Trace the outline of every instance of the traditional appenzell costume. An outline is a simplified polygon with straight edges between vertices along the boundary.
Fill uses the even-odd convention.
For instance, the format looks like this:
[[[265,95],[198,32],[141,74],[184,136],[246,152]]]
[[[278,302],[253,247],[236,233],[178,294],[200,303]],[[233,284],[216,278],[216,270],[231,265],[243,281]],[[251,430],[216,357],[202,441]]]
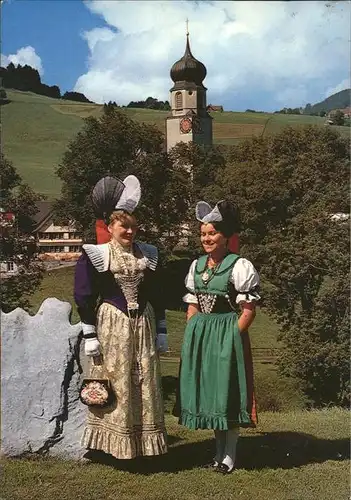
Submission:
[[[186,326],[181,356],[179,403],[180,414],[179,423],[191,429],[211,429],[215,431],[217,453],[214,460],[213,466],[221,472],[230,472],[234,468],[236,445],[240,427],[254,427],[257,422],[253,389],[252,359],[248,332],[239,332],[238,323],[239,304],[259,300],[259,276],[251,262],[228,250],[227,254],[216,268],[208,268],[208,255],[202,256],[191,264],[185,283],[188,292],[183,299],[187,304],[197,304],[201,311],[191,317]],[[238,231],[234,210],[227,202],[221,201],[212,209],[206,202],[198,202],[196,209],[196,218],[203,223],[211,223],[229,239],[232,245]],[[224,231],[215,225],[226,227]]]
[[[75,281],[75,299],[81,319],[86,346],[90,343],[99,344],[102,357],[102,365],[92,365],[90,377],[110,379],[115,398],[111,406],[98,409],[90,407],[86,426],[81,442],[85,448],[104,451],[119,459],[129,459],[143,455],[159,455],[167,452],[158,350],[167,350],[167,342],[164,307],[161,302],[162,296],[157,279],[157,265],[158,255],[156,247],[140,242],[135,242],[130,250],[113,241],[108,242],[108,234],[106,226],[102,219],[115,210],[122,210],[131,214],[140,200],[140,184],[134,176],[129,176],[122,182],[110,177],[102,179],[94,188],[92,199],[98,221],[96,225],[98,240],[105,243],[95,245],[83,244],[83,252],[76,266]]]

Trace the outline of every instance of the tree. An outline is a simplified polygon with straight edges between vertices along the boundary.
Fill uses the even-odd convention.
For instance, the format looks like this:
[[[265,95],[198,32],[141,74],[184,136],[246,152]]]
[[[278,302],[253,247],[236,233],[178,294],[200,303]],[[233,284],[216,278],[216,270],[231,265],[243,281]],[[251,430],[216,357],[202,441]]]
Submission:
[[[349,149],[347,141],[333,130],[310,126],[297,129],[289,128],[274,136],[254,138],[232,148],[228,156],[227,167],[216,177],[216,186],[209,190],[207,199],[214,202],[222,197],[228,197],[239,204],[244,228],[241,237],[242,246],[241,253],[251,258],[260,271],[263,284],[263,297],[268,311],[279,323],[284,349],[280,367],[285,374],[300,379],[307,395],[318,405],[329,403],[347,404],[349,395],[349,225],[341,220],[331,220],[331,213],[349,213]]]
[[[74,101],[88,103],[92,103],[92,101],[91,101],[82,93],[70,91],[71,92],[65,92],[61,99]]]
[[[134,108],[144,108],[160,110],[169,110],[171,109],[170,105],[168,101],[162,102],[164,101],[159,101],[155,98],[151,97],[149,97],[144,101],[131,101],[127,106],[127,107]]]
[[[321,117],[325,117],[327,114],[325,110],[321,110],[319,113],[320,118]]]
[[[180,227],[188,210],[191,185],[188,181],[188,173],[182,165],[176,167],[164,151],[162,134],[155,126],[143,124],[134,121],[116,107],[107,105],[100,118],[89,117],[85,121],[84,127],[69,145],[57,172],[63,183],[61,199],[56,203],[56,211],[61,220],[74,220],[84,235],[85,241],[94,240],[94,225],[95,219],[91,207],[90,194],[93,187],[100,178],[108,174],[114,175],[122,179],[129,174],[134,174],[140,179],[142,190],[141,202],[136,213],[140,223],[139,237],[150,242],[155,242],[160,249],[169,253],[179,240]]]
[[[332,117],[333,121],[335,125],[343,126],[345,122],[345,118],[344,113],[340,110],[336,110]]]
[[[193,143],[184,143],[180,142],[169,151],[169,157],[173,165],[179,166],[188,171],[189,185],[190,190],[189,197],[189,209],[184,216],[184,222],[188,224],[190,230],[188,242],[187,254],[190,258],[200,251],[201,246],[199,242],[199,224],[194,218],[194,212],[196,203],[201,199],[207,199],[207,192],[212,190],[216,181],[216,177],[222,173],[225,167],[225,162],[226,146],[203,146]]]
[[[7,95],[5,89],[1,87],[0,90],[0,102],[6,100],[7,100]]]
[[[59,88],[57,85],[49,86],[45,84],[41,84],[40,88],[38,89],[38,93],[42,95],[46,95],[46,96],[58,99],[62,98],[61,97],[61,93]]]
[[[308,103],[305,108],[304,113],[304,114],[309,115],[311,114],[312,110],[312,105],[309,103]]]
[[[14,223],[7,223],[2,217],[0,221],[1,239],[0,262],[14,262],[18,267],[18,273],[2,280],[1,293],[1,307],[4,312],[8,312],[16,307],[29,308],[29,296],[39,285],[43,275],[43,269],[35,259],[37,248],[35,240],[31,235],[34,222],[32,218],[37,211],[36,204],[42,197],[34,193],[21,179],[13,165],[0,152],[0,187],[1,207],[3,211],[14,214]]]

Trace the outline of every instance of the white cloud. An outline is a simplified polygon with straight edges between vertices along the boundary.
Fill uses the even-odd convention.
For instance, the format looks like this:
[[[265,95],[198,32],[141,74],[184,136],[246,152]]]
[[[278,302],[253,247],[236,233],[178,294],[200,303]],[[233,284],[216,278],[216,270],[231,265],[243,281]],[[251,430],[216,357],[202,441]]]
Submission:
[[[103,18],[109,27],[94,29],[84,34],[90,50],[88,71],[77,80],[75,89],[96,102],[112,100],[122,104],[152,96],[161,99],[169,99],[169,89],[172,85],[169,75],[171,65],[183,55],[185,47],[185,18],[189,18],[190,39],[193,55],[207,66],[207,76],[204,83],[208,89],[208,100],[212,101],[211,96],[228,101],[228,95],[245,95],[245,92],[271,93],[275,105],[297,106],[305,104],[310,99],[313,103],[330,88],[335,87],[349,72],[349,55],[350,3],[334,2],[329,8],[324,1],[285,2],[267,1],[229,1],[133,1],[87,0],[86,4],[89,9]]]
[[[328,97],[332,95],[345,89],[349,89],[351,86],[350,78],[345,78],[347,79],[342,80],[339,84],[334,87],[332,87],[328,88],[325,94],[325,97]]]
[[[288,107],[300,107],[302,103],[307,103],[307,97],[308,93],[306,88],[302,85],[298,85],[294,87],[287,87],[280,91],[276,92],[276,98],[277,102],[284,106],[288,103]]]
[[[41,59],[36,52],[34,48],[30,46],[26,46],[18,50],[16,54],[11,54],[7,56],[2,54],[1,55],[1,66],[5,67],[11,62],[15,65],[28,65],[38,70],[41,76],[44,72]]]

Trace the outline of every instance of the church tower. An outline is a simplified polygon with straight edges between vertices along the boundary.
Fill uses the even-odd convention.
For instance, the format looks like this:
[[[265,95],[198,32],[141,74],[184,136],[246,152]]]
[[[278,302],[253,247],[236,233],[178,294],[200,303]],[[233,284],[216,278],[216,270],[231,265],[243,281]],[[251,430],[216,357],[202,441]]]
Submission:
[[[205,78],[207,73],[206,68],[203,63],[194,58],[191,52],[189,38],[189,33],[187,28],[186,41],[186,48],[183,57],[172,65],[170,73],[171,78],[175,84],[170,90],[171,116],[166,119],[167,152],[179,142],[192,142],[203,145],[212,145],[212,119],[206,110],[206,88],[202,83]]]

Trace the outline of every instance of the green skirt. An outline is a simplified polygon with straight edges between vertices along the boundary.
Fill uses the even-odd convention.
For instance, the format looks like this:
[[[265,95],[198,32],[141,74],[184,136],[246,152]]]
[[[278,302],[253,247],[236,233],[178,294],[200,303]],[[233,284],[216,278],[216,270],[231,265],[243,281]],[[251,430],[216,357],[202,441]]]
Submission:
[[[208,314],[198,313],[191,317],[187,324],[182,349],[179,381],[180,385],[178,395],[179,423],[191,429],[206,429],[227,430],[237,426],[248,427],[254,427],[257,422],[253,389],[253,377],[251,349],[248,334],[239,332],[237,313],[230,312],[221,314]]]

